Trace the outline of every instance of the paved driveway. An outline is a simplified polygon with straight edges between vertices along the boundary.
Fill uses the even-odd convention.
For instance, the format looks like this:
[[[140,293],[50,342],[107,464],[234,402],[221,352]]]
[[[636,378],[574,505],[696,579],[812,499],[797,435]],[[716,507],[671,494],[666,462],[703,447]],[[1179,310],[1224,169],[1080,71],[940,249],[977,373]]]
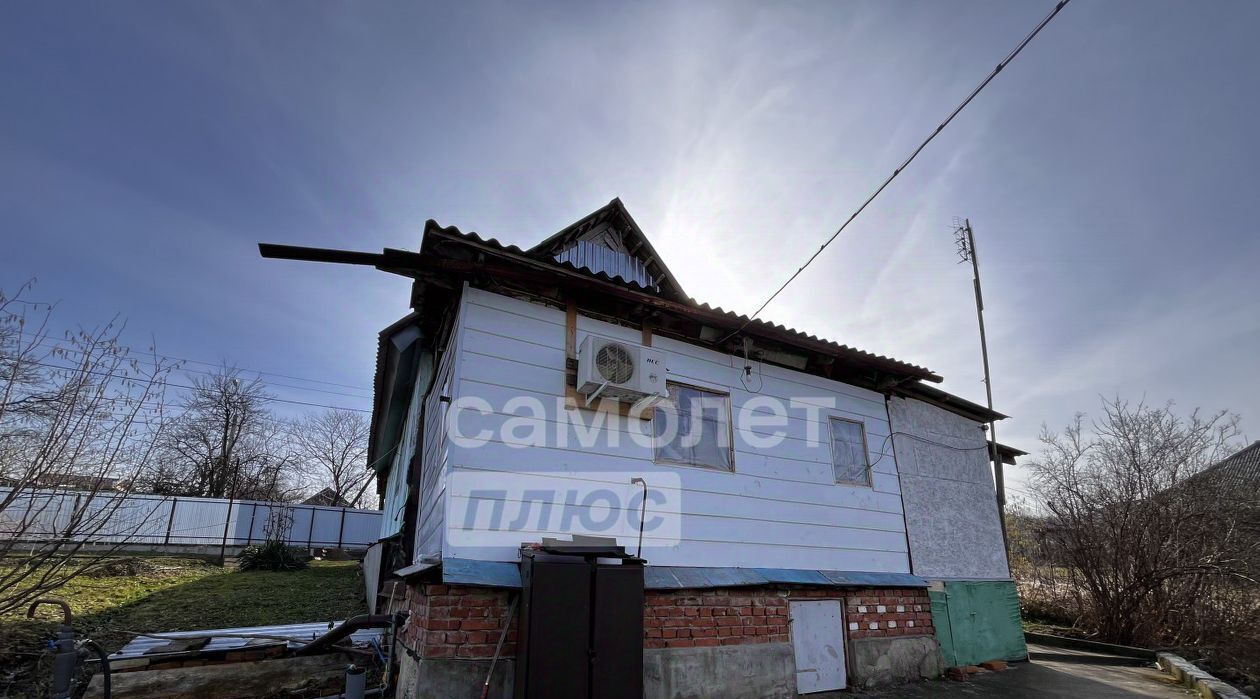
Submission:
[[[1029,645],[1031,663],[1014,663],[1005,671],[974,676],[968,682],[940,681],[925,682],[884,691],[864,692],[861,696],[883,699],[912,699],[922,697],[1026,697],[1034,699],[1075,699],[1082,696],[1097,699],[1186,699],[1199,696],[1183,689],[1168,677],[1143,661],[1066,649]]]

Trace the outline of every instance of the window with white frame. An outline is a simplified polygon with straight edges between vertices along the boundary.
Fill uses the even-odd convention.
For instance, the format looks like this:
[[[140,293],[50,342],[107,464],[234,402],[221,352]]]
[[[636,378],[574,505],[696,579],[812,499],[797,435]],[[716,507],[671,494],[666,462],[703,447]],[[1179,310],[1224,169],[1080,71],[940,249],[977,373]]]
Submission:
[[[831,447],[835,482],[863,486],[871,486],[870,466],[863,423],[846,419],[832,417],[830,423]]]
[[[668,383],[669,400],[657,407],[652,421],[655,440],[655,461],[733,471],[730,398],[728,394],[677,383]]]

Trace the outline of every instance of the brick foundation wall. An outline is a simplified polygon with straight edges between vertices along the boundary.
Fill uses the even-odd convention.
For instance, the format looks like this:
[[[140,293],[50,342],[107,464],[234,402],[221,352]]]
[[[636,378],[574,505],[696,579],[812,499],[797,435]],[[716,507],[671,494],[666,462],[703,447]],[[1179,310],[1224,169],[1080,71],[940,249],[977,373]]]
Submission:
[[[646,649],[699,647],[756,643],[785,642],[789,640],[788,598],[774,591],[738,589],[648,591],[645,599],[644,644]]]
[[[645,611],[645,648],[669,648],[785,642],[790,640],[788,607],[792,599],[837,599],[846,601],[847,638],[854,639],[876,637],[930,635],[934,633],[927,590],[917,588],[895,589],[816,589],[776,587],[707,590],[647,591]]]
[[[395,603],[394,609],[411,612],[406,624],[400,635],[401,642],[415,655],[425,658],[452,658],[475,659],[492,657],[505,623],[511,625],[500,657],[514,657],[516,637],[515,618],[507,619],[510,597],[510,591],[474,587],[437,584],[407,585],[405,599]]]
[[[836,599],[845,601],[846,638],[852,639],[933,635],[929,598],[925,589],[814,589],[779,586],[701,590],[649,590],[644,599],[644,647],[648,649],[706,647],[763,643],[785,643],[790,640],[789,601],[796,599]],[[401,643],[413,654],[425,658],[491,658],[505,622],[511,624],[501,657],[515,657],[515,619],[507,619],[510,591],[437,584],[407,585],[392,609],[411,612],[400,634]]]
[[[854,591],[846,595],[846,621],[848,637],[852,639],[878,637],[934,635],[929,596],[926,589],[909,588],[905,589],[871,589]]]

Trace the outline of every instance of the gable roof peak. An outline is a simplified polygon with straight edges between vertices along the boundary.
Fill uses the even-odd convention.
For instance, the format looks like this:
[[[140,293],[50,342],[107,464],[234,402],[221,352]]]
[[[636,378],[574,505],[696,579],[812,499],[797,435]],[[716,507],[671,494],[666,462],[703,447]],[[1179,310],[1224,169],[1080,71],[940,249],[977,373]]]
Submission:
[[[579,241],[613,235],[614,240],[603,239],[600,244],[616,249],[638,260],[662,295],[680,302],[689,302],[689,298],[619,197],[614,197],[609,203],[560,230],[526,251],[530,256],[555,262],[561,253],[576,246]],[[583,265],[573,262],[578,267]]]

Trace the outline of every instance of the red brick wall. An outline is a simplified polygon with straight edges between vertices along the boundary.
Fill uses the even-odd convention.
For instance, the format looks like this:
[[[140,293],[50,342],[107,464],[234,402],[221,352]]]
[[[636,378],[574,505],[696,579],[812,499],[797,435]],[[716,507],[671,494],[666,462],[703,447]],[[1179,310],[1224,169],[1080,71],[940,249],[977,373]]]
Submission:
[[[787,642],[789,638],[787,595],[771,590],[716,589],[709,590],[647,591],[644,614],[645,649],[711,646],[777,642]]]
[[[849,591],[846,596],[846,621],[849,638],[933,635],[934,631],[927,589],[909,588],[905,589],[871,589]]]
[[[933,635],[929,601],[926,590],[914,588],[900,589],[818,589],[761,587],[709,590],[648,591],[645,609],[645,648],[695,647],[757,643],[787,642],[790,638],[788,604],[791,599],[841,599],[846,601],[846,620],[848,638],[926,635]]]
[[[934,634],[926,589],[818,589],[775,587],[704,590],[647,591],[644,612],[644,647],[649,649],[789,642],[790,636],[788,605],[791,599],[842,599],[846,605],[845,621],[847,638],[928,635]],[[394,604],[394,608],[411,612],[399,638],[411,652],[425,658],[491,658],[505,622],[512,623],[501,657],[515,657],[516,621],[506,619],[510,596],[508,591],[436,584],[407,585],[405,597]]]
[[[505,622],[512,623],[500,657],[514,657],[516,636],[515,619],[506,619],[511,595],[505,590],[435,584],[408,585],[405,603],[394,607],[411,612],[401,635],[402,643],[414,653],[425,658],[492,658]]]

